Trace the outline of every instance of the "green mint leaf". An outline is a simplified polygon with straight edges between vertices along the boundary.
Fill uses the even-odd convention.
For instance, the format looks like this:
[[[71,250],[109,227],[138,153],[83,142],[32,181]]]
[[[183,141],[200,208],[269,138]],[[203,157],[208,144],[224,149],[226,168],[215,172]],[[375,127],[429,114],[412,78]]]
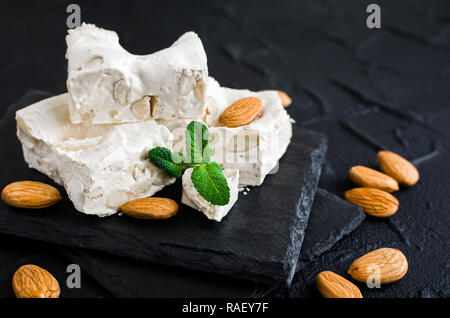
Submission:
[[[185,137],[186,143],[187,158],[189,159],[191,164],[204,163],[209,162],[212,152],[211,148],[208,143],[210,135],[207,126],[200,122],[193,121],[189,123],[186,129]]]
[[[222,206],[228,204],[230,199],[230,190],[225,177],[223,174],[222,168],[215,162],[208,163],[204,163],[194,167],[191,177],[194,186],[202,197],[206,200],[215,205],[220,205]]]
[[[157,147],[152,149],[148,153],[148,157],[150,161],[156,166],[163,169],[173,177],[178,178],[182,177],[183,167],[182,154],[178,153],[174,154],[169,149],[161,147]]]

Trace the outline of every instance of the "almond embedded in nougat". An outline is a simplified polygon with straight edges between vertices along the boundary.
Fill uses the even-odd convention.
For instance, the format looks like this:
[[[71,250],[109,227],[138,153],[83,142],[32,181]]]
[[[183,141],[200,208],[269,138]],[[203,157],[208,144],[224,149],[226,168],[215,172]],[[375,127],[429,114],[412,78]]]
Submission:
[[[330,271],[323,271],[317,275],[316,280],[316,285],[318,290],[324,298],[362,298],[362,295],[358,287],[346,279],[341,276],[334,273]]]
[[[375,188],[389,192],[393,192],[399,190],[399,186],[397,181],[391,177],[383,173],[367,167],[363,166],[353,166],[349,171],[349,176],[352,181],[356,184],[363,187]]]
[[[12,284],[14,292],[17,298],[58,298],[60,294],[60,288],[57,280],[46,270],[36,265],[23,265],[13,274]]]
[[[396,213],[398,209],[399,205],[398,201],[394,196],[387,192],[382,190],[371,188],[362,187],[352,189],[345,192],[345,197],[348,202],[361,206],[363,208],[364,212],[375,217],[388,217]]]
[[[348,271],[349,274],[356,280],[363,283],[367,283],[368,280],[375,280],[379,279],[380,284],[390,283],[398,280],[405,276],[408,270],[408,263],[406,257],[400,250],[391,248],[380,248],[364,255],[353,262]]]
[[[264,90],[261,92],[268,92],[268,91],[272,92],[276,92],[278,95],[278,96],[280,99],[282,106],[286,108],[287,107],[291,105],[292,101],[291,97],[285,92],[280,90]]]
[[[390,151],[379,151],[377,155],[377,161],[382,171],[396,180],[402,185],[411,186],[417,183],[420,177],[419,173],[417,169],[412,163],[401,156],[397,154]]]
[[[223,111],[219,118],[219,125],[231,128],[243,126],[248,124],[252,122],[258,115],[262,108],[262,103],[261,99],[254,97],[248,97],[239,100],[235,102]]]
[[[167,219],[172,217],[176,215],[178,211],[179,207],[177,203],[173,200],[166,198],[150,197],[152,198],[144,198],[133,200],[124,204],[120,206],[120,210],[125,214],[132,217],[136,218],[147,219]]]
[[[292,104],[292,100],[288,94],[283,91],[277,90],[278,95],[281,101],[283,107],[287,107]]]
[[[61,199],[60,191],[54,187],[41,182],[31,181],[20,181],[18,182],[14,182],[6,186],[1,192],[2,200],[8,205],[19,208],[36,209],[45,208],[54,204]]]

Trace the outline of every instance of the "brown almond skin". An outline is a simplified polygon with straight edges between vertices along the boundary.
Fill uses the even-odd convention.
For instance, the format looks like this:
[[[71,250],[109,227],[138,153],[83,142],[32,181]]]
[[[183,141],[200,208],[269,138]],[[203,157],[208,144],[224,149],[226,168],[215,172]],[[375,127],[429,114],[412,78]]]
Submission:
[[[352,181],[356,184],[362,187],[366,187],[379,189],[388,192],[393,192],[399,190],[399,186],[397,181],[391,177],[383,173],[367,167],[358,165],[353,167],[349,170],[349,176]]]
[[[316,280],[316,285],[318,290],[324,298],[363,298],[361,293],[358,287],[352,283],[341,276],[334,273],[330,271],[323,271],[317,275]]]
[[[380,283],[383,284],[394,282],[405,276],[408,270],[408,263],[406,257],[400,250],[391,248],[380,248],[364,255],[353,262],[348,271],[352,278],[360,282],[365,283],[376,274],[376,269],[379,269],[380,279]]]
[[[153,219],[158,220],[171,218],[177,214],[179,207],[177,203],[173,200],[166,198],[150,197],[152,198],[147,198],[137,199],[126,203],[119,208],[123,213],[127,215],[135,218],[146,219]]]
[[[36,265],[23,265],[14,273],[12,280],[12,284],[14,292],[17,298],[58,298],[60,294],[60,288],[57,280],[46,270]]]
[[[262,103],[261,99],[254,97],[249,97],[238,100],[228,107],[223,112],[219,118],[219,125],[231,128],[243,126],[248,124],[252,122],[258,115],[262,108]]]
[[[4,202],[9,205],[17,208],[36,209],[46,208],[61,200],[60,192],[54,187],[44,183],[33,181],[20,181],[18,182],[14,182],[6,186],[2,191],[1,195]]]
[[[419,181],[420,177],[419,173],[417,169],[412,163],[401,156],[397,154],[390,151],[379,151],[377,155],[377,161],[382,171],[396,180],[402,185],[407,186],[411,186],[415,184]]]
[[[291,105],[292,101],[292,100],[288,94],[283,91],[279,90],[277,90],[277,92],[281,101],[283,107],[287,107]]]
[[[371,188],[362,187],[360,188],[356,188],[349,190],[344,193],[346,200],[351,203],[358,205],[362,207],[364,212],[372,216],[377,217],[388,217],[396,213],[399,207],[399,203],[397,199],[392,195],[385,191],[380,190]]]

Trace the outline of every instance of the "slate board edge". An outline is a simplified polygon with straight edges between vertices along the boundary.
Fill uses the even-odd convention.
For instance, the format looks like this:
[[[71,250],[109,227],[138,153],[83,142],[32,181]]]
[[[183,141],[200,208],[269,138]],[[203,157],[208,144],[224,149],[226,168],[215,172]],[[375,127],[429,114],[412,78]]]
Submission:
[[[307,173],[312,175],[313,171],[317,171],[318,175],[314,184],[311,188],[306,187],[304,192],[301,195],[297,203],[296,212],[297,218],[293,225],[293,229],[291,231],[291,240],[292,244],[288,247],[285,264],[287,264],[287,276],[286,285],[289,287],[297,270],[297,265],[301,251],[302,244],[305,237],[305,232],[308,222],[313,202],[320,178],[321,171],[327,148],[327,138],[323,134],[319,134],[322,135],[322,140],[319,148],[314,151],[311,155],[313,163]],[[292,253],[292,257],[290,257],[289,253]],[[308,198],[312,198],[309,201]]]

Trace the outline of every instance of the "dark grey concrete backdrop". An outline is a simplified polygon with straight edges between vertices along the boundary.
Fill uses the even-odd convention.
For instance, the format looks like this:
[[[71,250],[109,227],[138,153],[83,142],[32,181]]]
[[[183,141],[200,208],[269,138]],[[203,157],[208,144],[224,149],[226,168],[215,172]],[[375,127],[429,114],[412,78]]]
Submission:
[[[82,20],[118,32],[122,45],[133,53],[146,54],[165,47],[185,31],[192,30],[200,34],[207,52],[210,74],[225,86],[255,90],[273,88],[286,90],[295,101],[288,110],[299,126],[325,133],[328,137],[328,153],[319,186],[342,197],[342,192],[352,186],[346,175],[349,168],[356,163],[376,167],[375,155],[379,149],[391,149],[414,161],[420,170],[421,180],[417,185],[394,194],[400,201],[400,211],[391,218],[381,220],[367,217],[357,229],[297,274],[290,290],[274,289],[268,295],[299,297],[319,296],[313,285],[314,275],[323,270],[332,270],[343,275],[354,259],[373,249],[387,246],[402,249],[409,261],[409,273],[400,281],[372,291],[360,284],[364,297],[449,297],[450,181],[449,160],[450,134],[450,1],[358,1],[80,1]],[[57,1],[2,1],[0,5],[0,118],[7,107],[33,88],[58,94],[65,91],[66,65],[65,59],[66,7],[68,3]],[[155,287],[151,292],[145,289],[145,280],[130,273],[128,277],[116,277],[114,272],[129,268],[138,272],[151,265],[125,260],[91,251],[85,252],[1,235],[0,259],[5,270],[0,276],[0,285],[7,286],[15,269],[21,264],[33,262],[49,269],[62,283],[66,279],[65,268],[70,261],[84,265],[83,288],[79,290],[63,290],[64,296],[105,297],[117,295],[115,289],[126,281],[127,295],[168,296],[183,295],[172,287],[182,281],[181,291],[189,289],[189,280],[204,280],[203,287],[192,296],[265,294],[265,288],[253,284],[199,273],[194,275],[183,270],[173,270],[173,275],[151,280]],[[381,30],[371,30],[366,27],[366,5],[374,2],[382,7]],[[11,290],[1,288],[1,296],[12,296]],[[166,269],[151,264],[153,272]]]

